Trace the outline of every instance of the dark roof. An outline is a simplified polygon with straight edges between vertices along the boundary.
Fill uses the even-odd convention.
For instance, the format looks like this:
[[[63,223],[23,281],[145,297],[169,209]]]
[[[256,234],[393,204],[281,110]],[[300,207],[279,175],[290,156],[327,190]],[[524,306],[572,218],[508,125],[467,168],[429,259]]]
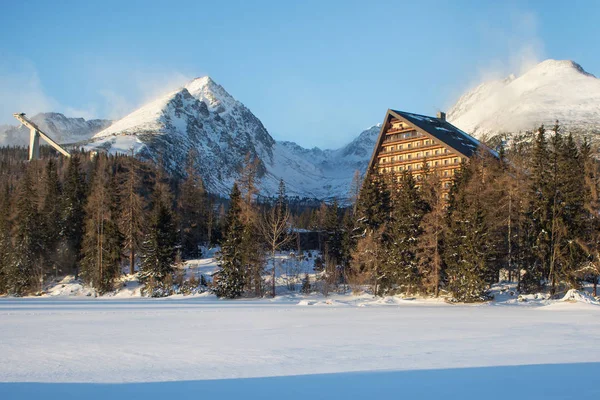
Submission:
[[[423,130],[442,142],[453,148],[465,156],[470,158],[477,150],[481,143],[476,139],[456,127],[445,120],[437,118],[394,110],[389,111],[406,120],[410,123]]]

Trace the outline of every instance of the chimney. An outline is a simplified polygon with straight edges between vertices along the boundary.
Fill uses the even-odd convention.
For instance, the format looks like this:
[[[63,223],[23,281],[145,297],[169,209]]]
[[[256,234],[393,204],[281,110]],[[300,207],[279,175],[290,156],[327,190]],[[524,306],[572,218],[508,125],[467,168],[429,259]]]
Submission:
[[[441,120],[442,121],[446,121],[446,113],[441,111],[438,111],[437,114],[437,118]]]

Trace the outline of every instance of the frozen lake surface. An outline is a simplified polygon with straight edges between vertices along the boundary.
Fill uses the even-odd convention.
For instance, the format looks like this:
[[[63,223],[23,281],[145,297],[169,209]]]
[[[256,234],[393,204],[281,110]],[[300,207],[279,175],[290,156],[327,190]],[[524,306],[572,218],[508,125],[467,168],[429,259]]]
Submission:
[[[360,398],[379,396],[395,398],[425,399],[429,398],[492,399],[508,398],[549,399],[583,398],[600,394],[600,306],[580,303],[548,302],[538,305],[498,304],[458,305],[421,301],[395,301],[341,295],[328,300],[316,297],[289,296],[270,300],[221,301],[209,295],[190,298],[148,299],[105,299],[55,298],[0,299],[0,399],[59,398],[111,399],[124,398],[164,399],[169,396],[237,398],[251,399]]]

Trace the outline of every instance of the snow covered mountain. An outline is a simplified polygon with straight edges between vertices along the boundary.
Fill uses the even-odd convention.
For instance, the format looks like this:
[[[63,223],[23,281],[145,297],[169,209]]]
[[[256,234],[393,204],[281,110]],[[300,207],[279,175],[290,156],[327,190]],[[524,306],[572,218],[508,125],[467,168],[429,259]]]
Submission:
[[[109,126],[113,121],[100,119],[86,120],[82,118],[69,118],[60,113],[40,113],[30,119],[39,126],[43,131],[51,136],[56,141],[61,144],[77,142],[88,139],[93,135]],[[29,129],[23,126],[2,125],[0,128],[0,146],[12,145],[15,146],[28,146],[29,136]]]
[[[377,126],[368,129],[348,145],[338,150],[305,149],[292,142],[276,142],[256,116],[209,77],[204,77],[193,80],[182,87],[140,108],[92,137],[87,144],[88,148],[103,149],[110,152],[128,152],[133,150],[138,156],[156,161],[160,159],[170,171],[181,171],[190,150],[194,149],[199,154],[194,163],[211,192],[227,195],[234,180],[238,178],[248,155],[258,160],[261,194],[266,195],[275,195],[281,178],[285,181],[290,195],[323,199],[347,197],[355,170],[365,171],[379,130]]]
[[[504,79],[482,83],[462,96],[447,114],[448,120],[461,129],[477,137],[504,132],[516,132],[536,129],[542,123],[548,126],[552,126],[557,118],[567,130],[585,133],[600,133],[600,79],[587,72],[577,63],[567,60],[554,60],[550,59],[540,63],[520,76],[511,75]]]

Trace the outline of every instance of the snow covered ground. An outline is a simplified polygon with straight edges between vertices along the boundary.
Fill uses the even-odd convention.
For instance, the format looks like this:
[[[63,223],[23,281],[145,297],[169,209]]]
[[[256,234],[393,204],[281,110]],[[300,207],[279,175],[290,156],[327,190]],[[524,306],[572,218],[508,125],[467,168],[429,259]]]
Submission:
[[[376,299],[369,296],[334,295],[327,300],[319,296],[286,295],[275,299],[226,301],[205,294],[192,297],[173,297],[166,299],[134,299],[69,297],[10,299],[0,299],[0,399],[60,398],[111,399],[162,399],[175,396],[259,399],[282,398],[292,399],[309,398],[348,399],[372,397],[423,399],[429,398],[492,399],[508,398],[547,399],[591,398],[600,394],[600,306],[581,302],[550,301],[519,303],[502,302],[479,305],[452,305],[436,302],[390,298]]]

